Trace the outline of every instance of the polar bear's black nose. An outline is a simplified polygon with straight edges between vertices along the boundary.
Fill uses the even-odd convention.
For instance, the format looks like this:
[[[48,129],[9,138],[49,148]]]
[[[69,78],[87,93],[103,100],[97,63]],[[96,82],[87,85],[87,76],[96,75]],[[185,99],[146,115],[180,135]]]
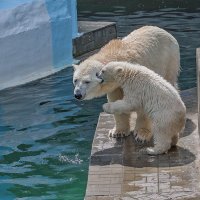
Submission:
[[[80,100],[82,97],[82,95],[80,94],[75,94],[75,96],[74,94],[75,98]]]

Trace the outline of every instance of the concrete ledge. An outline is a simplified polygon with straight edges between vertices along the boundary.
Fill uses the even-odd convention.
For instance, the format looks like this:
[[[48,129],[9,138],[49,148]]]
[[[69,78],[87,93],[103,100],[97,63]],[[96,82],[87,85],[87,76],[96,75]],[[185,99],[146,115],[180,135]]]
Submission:
[[[197,88],[198,98],[198,115],[199,113],[198,118],[198,125],[200,128],[200,48],[197,48],[196,53],[196,63],[197,69],[196,67],[197,75],[197,87],[198,89]],[[199,133],[200,135],[200,132]]]
[[[143,200],[150,199],[157,199],[161,200],[178,199],[200,199],[200,158],[199,139],[197,123],[198,123],[197,115],[197,95],[196,88],[181,92],[181,95],[187,107],[187,118],[185,130],[178,143],[177,148],[172,148],[168,154],[157,156],[142,155],[139,151],[142,146],[136,143],[132,135],[123,139],[112,139],[108,137],[108,132],[114,125],[113,116],[103,113],[100,114],[99,120],[95,134],[92,147],[91,159],[89,169],[88,181],[85,199],[88,200],[117,200],[122,199],[126,200],[133,199]]]
[[[80,37],[75,38],[73,41],[73,53],[74,57],[76,57],[84,54],[94,50],[101,47],[107,43],[112,39],[116,38],[117,36],[116,24],[112,22],[101,22],[83,21],[79,21],[78,24],[79,29]]]

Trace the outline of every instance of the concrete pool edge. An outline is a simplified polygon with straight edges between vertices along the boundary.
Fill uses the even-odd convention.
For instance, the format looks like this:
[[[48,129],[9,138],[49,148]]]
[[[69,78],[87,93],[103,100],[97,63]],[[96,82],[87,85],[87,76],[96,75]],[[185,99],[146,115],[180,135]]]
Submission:
[[[74,57],[77,57],[90,52],[96,49],[98,49],[105,45],[107,43],[112,39],[116,38],[117,36],[117,32],[116,23],[114,22],[102,22],[84,21],[78,21],[78,30],[80,34],[80,36],[73,39],[73,53]]]
[[[197,89],[198,99],[198,127],[200,127],[200,48],[197,48],[196,51],[196,63],[197,69],[196,67],[197,77],[197,85],[198,91]],[[199,133],[200,135],[200,132]]]

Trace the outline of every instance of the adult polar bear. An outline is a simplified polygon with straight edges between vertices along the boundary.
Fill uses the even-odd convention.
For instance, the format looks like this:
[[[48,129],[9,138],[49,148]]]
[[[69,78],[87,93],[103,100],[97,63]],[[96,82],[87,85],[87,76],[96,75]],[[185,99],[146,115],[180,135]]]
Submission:
[[[73,80],[75,88],[74,93],[75,97],[80,100],[87,100],[107,94],[108,101],[112,102],[123,98],[123,92],[121,88],[117,88],[114,92],[109,93],[111,87],[113,87],[112,83],[101,83],[101,81],[96,75],[103,67],[103,66],[112,61],[125,61],[131,63],[136,63],[145,66],[154,71],[163,77],[173,85],[176,86],[177,78],[180,67],[180,55],[178,43],[174,37],[163,29],[153,26],[145,26],[134,31],[127,36],[121,39],[116,39],[111,41],[98,52],[84,61],[79,65],[74,66],[75,71],[74,72]],[[114,114],[115,122],[115,127],[110,131],[109,135],[112,137],[122,137],[130,134],[130,114]],[[143,141],[149,139],[151,127],[151,123],[147,116],[142,112],[137,112],[137,118],[134,133],[138,139]]]

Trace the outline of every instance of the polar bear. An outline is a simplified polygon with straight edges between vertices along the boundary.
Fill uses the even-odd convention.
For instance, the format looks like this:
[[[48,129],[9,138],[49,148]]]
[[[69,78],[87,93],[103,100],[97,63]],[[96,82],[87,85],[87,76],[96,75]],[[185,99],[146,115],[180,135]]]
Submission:
[[[183,130],[185,123],[186,108],[177,91],[170,83],[165,80],[160,76],[151,70],[143,66],[136,64],[132,64],[125,62],[111,62],[103,67],[101,71],[97,75],[104,83],[108,82],[112,82],[114,87],[111,88],[109,92],[119,87],[122,88],[124,94],[123,99],[112,102],[107,103],[103,105],[104,111],[110,114],[117,114],[130,113],[134,111],[141,111],[151,120],[152,126],[151,132],[153,136],[154,140],[154,147],[150,148],[146,148],[146,152],[151,155],[155,155],[164,153],[170,149],[172,145],[176,145],[178,138],[179,133]]]
[[[74,69],[73,82],[75,87],[74,92],[75,97],[80,100],[86,100],[102,96],[106,94],[109,102],[115,101],[123,98],[123,93],[120,87],[115,90],[109,91],[113,87],[111,83],[101,84],[101,80],[96,77],[96,73],[106,64],[112,61],[125,61],[131,63],[137,63],[145,66],[159,74],[175,86],[177,81],[177,77],[179,73],[180,65],[180,56],[178,43],[174,37],[163,29],[153,26],[145,26],[134,31],[127,36],[121,39],[116,39],[111,41],[101,49],[101,50],[78,65],[74,65]],[[110,131],[109,135],[112,137],[122,137],[130,134],[130,114],[114,114],[115,122],[115,127]],[[134,133],[137,138],[143,141],[148,139],[150,134],[151,124],[147,116],[141,112],[137,112],[136,127],[135,125]]]

